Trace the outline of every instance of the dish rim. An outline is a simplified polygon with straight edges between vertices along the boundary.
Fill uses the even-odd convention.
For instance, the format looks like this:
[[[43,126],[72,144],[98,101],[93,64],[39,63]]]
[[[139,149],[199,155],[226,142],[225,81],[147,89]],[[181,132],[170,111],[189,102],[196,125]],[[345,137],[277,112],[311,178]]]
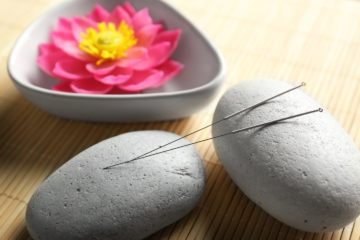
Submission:
[[[204,42],[207,46],[214,54],[218,63],[219,69],[214,78],[213,78],[208,82],[200,86],[184,90],[152,93],[128,94],[95,94],[71,93],[56,91],[31,84],[29,81],[22,81],[15,78],[16,72],[14,75],[14,66],[16,66],[14,58],[14,54],[17,50],[21,41],[23,41],[23,37],[27,34],[41,21],[46,17],[48,12],[51,12],[62,6],[73,3],[70,1],[64,1],[66,2],[59,3],[49,8],[41,15],[29,24],[16,40],[9,55],[7,63],[7,71],[10,77],[15,84],[28,90],[39,94],[53,96],[51,97],[82,99],[142,99],[167,97],[189,95],[198,92],[204,91],[215,86],[220,83],[225,76],[225,71],[226,67],[224,59],[220,53],[209,40],[207,36],[182,14],[172,6],[166,2],[162,1],[158,1],[168,10],[174,12],[180,17],[182,21],[186,22],[189,26]]]

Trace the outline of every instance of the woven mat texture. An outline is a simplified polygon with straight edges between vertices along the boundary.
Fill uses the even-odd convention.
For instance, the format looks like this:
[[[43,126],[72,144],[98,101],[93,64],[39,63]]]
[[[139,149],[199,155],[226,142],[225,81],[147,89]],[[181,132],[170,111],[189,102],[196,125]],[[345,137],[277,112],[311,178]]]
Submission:
[[[307,82],[305,92],[320,102],[342,125],[360,148],[360,65],[360,1],[352,0],[210,0],[168,0],[206,34],[223,55],[227,65],[226,82],[223,91],[243,80],[263,78],[274,78],[294,83]],[[46,177],[73,156],[90,146],[104,139],[129,131],[149,129],[161,129],[183,134],[196,129],[210,122],[218,98],[205,109],[196,115],[181,120],[153,123],[97,123],[77,122],[58,118],[41,111],[26,100],[14,87],[6,71],[8,56],[16,39],[29,23],[40,15],[50,6],[60,1],[40,0],[0,0],[0,239],[31,239],[25,227],[24,215],[27,204],[32,194]],[[360,219],[335,232],[315,234],[298,231],[279,222],[267,214],[246,197],[235,185],[224,170],[217,157],[211,141],[197,146],[205,164],[207,179],[205,193],[196,208],[186,217],[151,236],[149,239],[304,239],[360,240]],[[194,141],[211,136],[210,132],[206,131],[190,139]]]

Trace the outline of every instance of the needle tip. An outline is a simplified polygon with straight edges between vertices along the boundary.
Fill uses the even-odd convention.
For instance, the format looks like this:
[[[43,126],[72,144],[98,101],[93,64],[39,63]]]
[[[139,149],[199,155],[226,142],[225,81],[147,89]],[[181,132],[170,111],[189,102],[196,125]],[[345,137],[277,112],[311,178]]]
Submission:
[[[306,86],[306,83],[305,82],[301,82],[301,86]]]
[[[318,109],[319,112],[323,112],[323,109],[321,108]]]

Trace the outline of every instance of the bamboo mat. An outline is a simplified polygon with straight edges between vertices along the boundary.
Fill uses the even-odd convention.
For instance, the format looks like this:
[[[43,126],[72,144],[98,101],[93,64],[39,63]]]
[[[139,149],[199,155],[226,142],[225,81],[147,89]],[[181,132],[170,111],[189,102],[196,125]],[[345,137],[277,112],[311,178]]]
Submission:
[[[330,111],[360,147],[360,108],[360,2],[353,0],[334,1],[324,0],[171,0],[170,3],[176,7],[208,35],[215,45],[222,53],[226,61],[228,68],[224,90],[244,79],[272,78],[295,82],[307,82],[306,92],[317,100]],[[130,124],[115,124],[76,122],[57,118],[38,109],[25,100],[13,86],[6,72],[6,61],[15,39],[29,23],[55,2],[48,0],[0,0],[0,192],[0,239],[30,239],[25,227],[24,216],[26,205],[32,194],[43,180],[57,168],[73,156],[90,146],[104,139],[129,131],[147,129],[161,129],[183,134],[210,122],[216,101],[203,111],[189,118],[180,120],[156,123]],[[198,145],[199,151],[204,160],[207,176],[206,190],[199,204],[188,216],[153,235],[150,239],[309,239],[360,240],[360,218],[345,228],[335,232],[315,234],[298,231],[283,224],[272,218],[253,203],[235,186],[219,162],[211,142]],[[208,131],[196,136],[192,140],[209,137]]]

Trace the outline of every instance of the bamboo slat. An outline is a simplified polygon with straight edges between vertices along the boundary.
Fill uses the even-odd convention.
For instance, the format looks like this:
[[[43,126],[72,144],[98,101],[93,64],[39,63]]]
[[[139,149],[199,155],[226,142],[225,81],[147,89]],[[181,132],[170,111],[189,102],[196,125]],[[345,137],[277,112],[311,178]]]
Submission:
[[[360,2],[353,0],[209,0],[168,0],[206,34],[223,55],[227,64],[226,82],[223,91],[243,80],[265,78],[274,78],[294,83],[307,82],[306,92],[328,109],[352,137],[360,147],[360,66]],[[38,109],[25,100],[12,84],[6,72],[7,59],[16,38],[32,20],[41,15],[47,8],[61,0],[14,0],[10,1],[0,0],[0,184],[0,239],[31,239],[26,229],[24,216],[27,203],[33,193],[42,181],[58,167],[79,152],[104,139],[129,131],[147,129],[161,129],[183,134],[196,129],[210,122],[217,99],[201,112],[186,119],[165,122],[136,124],[96,123],[76,122],[57,118]],[[226,173],[218,160],[212,143],[209,142],[196,146],[204,160],[207,178],[205,193],[196,208],[186,217],[149,237],[149,239],[257,239],[360,240],[360,218],[343,229],[328,233],[305,233],[287,226],[274,219],[251,201],[239,190]],[[210,136],[209,130],[191,138],[192,141]]]

